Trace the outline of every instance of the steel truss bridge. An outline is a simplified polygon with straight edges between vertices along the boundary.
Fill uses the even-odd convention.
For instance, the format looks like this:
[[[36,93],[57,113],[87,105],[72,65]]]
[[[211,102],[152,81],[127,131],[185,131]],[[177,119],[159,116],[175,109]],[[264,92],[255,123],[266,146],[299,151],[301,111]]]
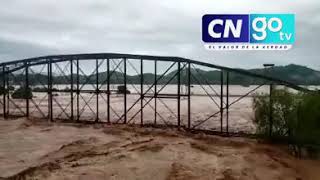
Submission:
[[[139,55],[107,53],[100,53],[96,54],[78,54],[45,56],[0,63],[0,85],[3,90],[0,100],[1,115],[5,118],[21,116],[32,118],[41,118],[51,121],[62,120],[78,122],[135,124],[161,126],[173,126],[190,130],[201,130],[210,132],[227,133],[252,132],[252,112],[251,101],[247,99],[261,88],[263,92],[269,93],[271,98],[274,85],[285,87],[299,91],[309,91],[309,90],[289,82],[239,69],[235,69],[179,57],[174,57]],[[253,86],[234,86],[229,78],[249,77],[253,79],[259,79],[260,83]],[[33,93],[33,98],[18,99],[12,98],[13,88],[31,89]],[[118,94],[114,91],[119,84],[132,92]],[[215,72],[213,77],[203,75],[209,70]],[[270,118],[270,127],[272,127],[272,118]]]

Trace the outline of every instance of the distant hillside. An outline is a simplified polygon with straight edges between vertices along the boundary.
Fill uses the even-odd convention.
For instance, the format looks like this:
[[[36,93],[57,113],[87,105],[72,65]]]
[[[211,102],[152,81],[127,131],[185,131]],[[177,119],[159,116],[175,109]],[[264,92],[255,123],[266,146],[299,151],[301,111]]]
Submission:
[[[299,65],[292,64],[285,66],[276,66],[269,70],[268,68],[267,73],[267,74],[272,77],[285,80],[294,83],[304,85],[319,85],[320,83],[320,71],[314,70],[310,68],[303,66]],[[250,71],[255,73],[262,74],[265,72],[263,69],[251,69]]]
[[[320,85],[320,71],[313,70],[307,67],[293,64],[283,66],[276,66],[272,68],[266,69],[262,68],[258,69],[248,69],[248,71],[258,74],[265,74],[269,76],[301,85]],[[192,69],[192,73],[191,80],[192,84],[208,83],[213,84],[220,84],[220,71],[216,70],[210,71],[206,71],[199,69]],[[244,85],[257,84],[261,84],[264,80],[243,75],[235,73],[230,73],[230,84]],[[29,80],[31,84],[47,84],[47,76],[43,74],[30,74]],[[124,73],[115,71],[110,78],[110,84],[122,84],[124,77]],[[171,84],[177,83],[177,78],[171,78],[176,74],[176,70],[172,71],[162,78],[158,83],[163,84],[172,79]],[[53,84],[66,84],[70,83],[70,75],[66,77],[60,76],[53,76]],[[96,76],[94,75],[88,78],[84,76],[80,75],[79,80],[81,84],[96,84]],[[127,75],[127,83],[140,84],[140,75],[135,75],[133,76]],[[152,84],[154,81],[154,74],[150,73],[144,73],[144,84]],[[23,75],[18,75],[14,78],[10,78],[13,84],[23,83],[25,79]],[[107,73],[102,71],[99,75],[99,83],[105,83],[107,78]],[[186,70],[182,70],[181,75],[181,83],[186,83],[187,78],[187,74]],[[76,75],[74,74],[74,78],[74,83],[76,83]]]

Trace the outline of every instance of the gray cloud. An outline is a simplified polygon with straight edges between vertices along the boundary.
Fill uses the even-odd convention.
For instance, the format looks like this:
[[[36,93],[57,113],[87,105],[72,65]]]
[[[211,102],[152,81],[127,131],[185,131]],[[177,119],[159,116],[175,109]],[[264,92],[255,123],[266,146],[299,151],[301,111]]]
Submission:
[[[320,69],[318,44],[320,37],[316,32],[320,32],[320,1],[316,0],[297,1],[287,0],[271,0],[262,2],[249,0],[236,1],[232,0],[220,1],[205,0],[201,1],[185,0],[174,1],[170,0],[157,1],[137,0],[126,1],[96,0],[70,0],[61,2],[46,0],[12,0],[0,2],[0,57],[2,61],[49,54],[91,52],[113,52],[180,56],[227,66],[244,68],[259,67],[262,63],[269,62],[281,65],[293,63],[306,65],[313,68]],[[287,13],[296,13],[296,44],[292,50],[284,52],[226,52],[206,51],[201,40],[201,17],[208,13]]]

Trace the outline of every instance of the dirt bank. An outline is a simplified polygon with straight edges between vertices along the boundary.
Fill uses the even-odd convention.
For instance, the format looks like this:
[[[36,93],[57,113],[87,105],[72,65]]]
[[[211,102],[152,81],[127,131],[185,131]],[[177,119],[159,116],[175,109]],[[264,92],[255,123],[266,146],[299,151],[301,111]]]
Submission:
[[[30,179],[145,179],[182,180],[202,179],[231,180],[237,179],[250,180],[277,180],[320,179],[320,161],[298,160],[287,154],[284,148],[259,143],[254,140],[242,138],[225,138],[200,134],[194,135],[181,131],[121,126],[62,124],[32,123],[23,119],[6,121],[0,119],[0,179],[17,179],[21,178]]]

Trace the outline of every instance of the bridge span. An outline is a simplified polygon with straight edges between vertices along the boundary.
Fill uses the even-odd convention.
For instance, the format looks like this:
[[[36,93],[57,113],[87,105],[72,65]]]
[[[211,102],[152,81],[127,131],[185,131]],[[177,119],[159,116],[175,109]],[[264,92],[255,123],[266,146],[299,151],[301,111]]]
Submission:
[[[285,87],[297,91],[311,91],[292,83],[265,75],[257,74],[244,70],[220,66],[209,63],[179,57],[105,53],[98,53],[94,54],[79,54],[44,56],[0,63],[0,81],[1,85],[0,114],[5,118],[21,116],[32,118],[40,118],[52,121],[60,120],[80,122],[103,123],[118,123],[177,127],[192,130],[202,130],[214,133],[252,133],[256,130],[252,121],[253,113],[250,98],[258,93],[267,93],[272,99],[272,90],[277,87]],[[32,92],[32,97],[14,97],[13,93],[19,89],[24,93]],[[243,84],[235,82],[242,82],[242,78],[247,80]],[[270,127],[272,127],[272,119],[270,119]]]

